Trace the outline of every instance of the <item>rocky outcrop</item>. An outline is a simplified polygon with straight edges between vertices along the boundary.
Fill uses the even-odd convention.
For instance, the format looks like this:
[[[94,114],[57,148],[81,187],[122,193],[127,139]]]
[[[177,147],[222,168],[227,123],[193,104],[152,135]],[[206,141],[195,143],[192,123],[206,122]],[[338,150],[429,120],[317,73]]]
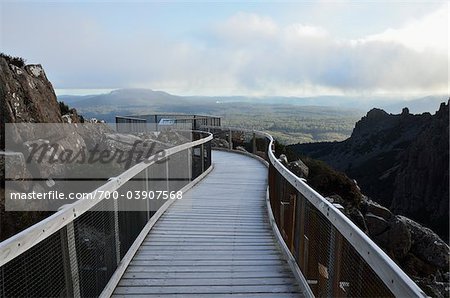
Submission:
[[[411,115],[406,107],[401,114],[395,115],[389,114],[380,109],[373,109],[357,123],[350,138],[342,142],[305,144],[292,145],[288,148],[299,154],[322,160],[336,169],[344,172],[351,178],[356,180],[364,193],[377,202],[387,207],[395,213],[403,215],[429,227],[448,243],[449,231],[448,219],[449,215],[449,104],[442,103],[439,110],[433,115],[426,113],[419,115]]]
[[[62,123],[62,119],[58,103],[52,85],[48,80],[41,65],[15,65],[2,56],[0,59],[0,151],[5,150],[5,123]],[[48,212],[4,212],[5,194],[4,188],[5,168],[9,169],[8,174],[12,179],[30,177],[30,174],[25,165],[23,152],[11,152],[0,154],[0,175],[2,178],[0,188],[0,224],[2,228],[0,230],[0,240],[8,237],[48,215]],[[31,185],[29,182],[23,181],[15,186],[27,191],[31,187],[37,191],[43,191],[42,186],[38,184]],[[18,133],[12,141],[17,144],[24,144],[21,137]],[[31,130],[26,133],[31,135],[35,132]],[[53,171],[56,169],[49,166],[49,170]],[[23,150],[27,150],[24,145]],[[7,153],[8,158],[4,158]]]
[[[211,141],[211,143],[212,147],[217,148],[224,148],[228,149],[229,147],[229,142],[227,140],[220,138],[213,138]]]
[[[83,185],[84,191],[93,190],[110,177],[116,176],[132,165],[145,154],[156,154],[159,150],[190,141],[191,135],[186,136],[173,132],[165,132],[158,135],[143,135],[135,136],[114,134],[110,127],[103,123],[90,123],[81,125],[82,119],[75,110],[65,106],[65,114],[61,116],[61,106],[58,102],[51,84],[48,80],[41,65],[14,65],[0,55],[0,124],[1,128],[0,173],[1,180],[0,191],[0,241],[9,237],[23,229],[48,216],[50,212],[5,212],[5,192],[42,192],[50,190],[71,191],[69,183],[64,182],[66,178],[100,178],[87,186],[87,182]],[[99,159],[101,154],[112,155],[119,152],[124,152],[109,162],[88,162],[86,157],[85,162],[63,162],[77,155],[79,160],[91,154],[96,155],[92,160]],[[54,147],[42,154],[43,160],[39,161],[41,154],[29,154],[35,149],[49,144]],[[5,123],[13,123],[9,127],[12,133],[5,134]],[[5,191],[5,177],[11,181]],[[23,178],[34,178],[40,179],[32,182]],[[124,155],[130,152],[133,154],[129,158]],[[61,162],[51,162],[52,157]],[[126,160],[120,164],[119,159]]]
[[[354,202],[352,192],[343,191],[342,184],[354,184],[350,189],[357,189],[356,182],[345,178],[326,166],[317,167],[310,158],[306,158],[304,162],[300,160],[289,162],[285,154],[280,154],[279,161],[299,177],[306,178],[308,183],[316,190],[323,195],[332,203],[341,206],[340,210],[349,218],[376,243],[415,281],[430,295],[434,297],[449,297],[449,287],[448,281],[450,261],[449,263],[450,248],[438,235],[431,230],[404,216],[397,215],[387,208],[361,194],[361,199],[359,203]],[[327,183],[323,184],[313,182],[318,177]],[[341,178],[336,180],[336,176]],[[307,164],[311,165],[310,169]]]
[[[434,115],[426,126],[417,136],[399,158],[398,167],[393,185],[393,193],[390,208],[393,212],[405,215],[425,224],[441,235],[448,235],[449,215],[449,105],[442,104],[438,112]]]
[[[406,225],[411,234],[411,252],[421,260],[429,264],[437,269],[446,270],[448,271],[449,261],[449,246],[432,231],[412,220],[402,216],[398,216],[402,222]]]
[[[84,122],[84,118],[80,115],[79,116],[77,110],[72,108],[72,109],[69,110],[69,113],[62,115],[63,122],[66,123],[82,123]]]
[[[305,178],[308,177],[309,173],[309,169],[307,165],[301,160],[299,158],[299,160],[291,162],[288,165],[288,169],[297,176],[301,178]]]
[[[21,68],[8,63],[5,59],[0,57],[0,84],[1,88],[0,99],[1,97],[0,105],[3,115],[4,123],[28,122],[39,123],[62,123],[62,118],[56,96],[51,83],[49,82],[41,65],[27,65]]]

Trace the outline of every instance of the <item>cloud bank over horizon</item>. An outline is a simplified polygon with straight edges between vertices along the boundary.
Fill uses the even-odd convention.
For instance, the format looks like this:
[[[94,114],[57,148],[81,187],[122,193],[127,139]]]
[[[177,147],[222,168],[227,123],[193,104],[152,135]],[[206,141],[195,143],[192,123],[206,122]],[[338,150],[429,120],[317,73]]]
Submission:
[[[230,13],[197,23],[187,20],[177,19],[177,30],[170,30],[171,22],[147,23],[144,14],[135,17],[110,6],[104,7],[103,15],[99,16],[92,13],[88,4],[75,8],[55,4],[37,12],[35,8],[11,3],[3,3],[1,11],[1,49],[9,54],[23,56],[31,63],[42,63],[56,89],[152,88],[180,94],[213,95],[274,95],[303,96],[327,94],[414,94],[448,93],[448,4],[444,3],[418,17],[408,18],[395,26],[385,25],[384,30],[374,33],[369,32],[357,38],[331,32],[330,28],[298,18],[294,21],[286,22],[270,13],[236,9]]]

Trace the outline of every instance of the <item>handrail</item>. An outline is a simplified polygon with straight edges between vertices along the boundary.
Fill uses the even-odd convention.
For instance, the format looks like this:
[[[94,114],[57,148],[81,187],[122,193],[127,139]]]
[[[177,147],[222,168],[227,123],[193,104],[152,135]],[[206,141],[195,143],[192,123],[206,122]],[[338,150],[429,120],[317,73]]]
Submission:
[[[345,238],[367,263],[383,282],[390,291],[396,296],[421,297],[428,297],[393,260],[347,217],[331,203],[307,184],[305,179],[300,178],[295,175],[278,160],[273,152],[274,140],[272,136],[268,133],[254,130],[226,127],[221,127],[222,130],[235,130],[241,132],[251,132],[269,140],[267,153],[271,164],[284,178],[316,208],[325,216],[328,220]],[[208,127],[203,127],[212,129],[215,127]]]
[[[284,178],[310,201],[323,215],[327,217],[332,225],[340,232],[377,274],[384,283],[396,296],[421,297],[428,297],[403,271],[393,260],[360,229],[346,216],[331,203],[309,186],[303,179],[299,178],[288,169],[275,157],[274,153],[270,149],[269,157],[272,164]]]
[[[103,200],[101,194],[107,191],[111,192],[117,190],[125,183],[157,161],[155,158],[157,154],[149,157],[147,160],[135,165],[118,176],[112,178],[102,186],[91,192],[93,199],[85,200],[80,200],[74,203],[69,204],[59,211],[43,220],[5,240],[0,243],[0,267],[4,265],[10,261],[28,250],[47,238],[57,231],[69,224]],[[212,134],[205,132],[199,132],[209,135],[199,140],[198,140],[162,150],[164,158],[179,152],[208,142],[213,138]]]

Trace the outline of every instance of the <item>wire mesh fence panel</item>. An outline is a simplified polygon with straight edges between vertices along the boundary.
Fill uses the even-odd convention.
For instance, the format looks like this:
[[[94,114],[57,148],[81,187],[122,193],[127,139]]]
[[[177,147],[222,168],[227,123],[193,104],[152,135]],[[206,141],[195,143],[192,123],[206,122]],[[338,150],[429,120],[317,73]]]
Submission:
[[[210,141],[204,144],[204,170],[208,169],[211,166],[212,162],[211,150],[212,146],[211,145],[211,141]]]
[[[315,296],[322,297],[326,296],[339,297],[392,297],[393,295],[383,282],[351,244],[345,239],[326,217],[301,194],[297,193],[296,197],[295,220],[295,229],[292,253]]]
[[[283,239],[296,261],[314,295],[320,297],[393,297],[392,293],[381,279],[358,252],[341,234],[328,218],[297,190],[273,165],[269,164],[269,197],[273,215],[278,228]]]
[[[294,248],[295,222],[295,214],[297,199],[297,192],[295,188],[284,180],[282,184],[282,196],[280,202],[280,231],[282,235],[284,240],[291,252],[293,252]]]
[[[231,133],[232,149],[234,149],[236,150],[240,148],[238,147],[245,148],[245,143],[246,139],[245,138],[245,134],[243,131],[233,130]]]
[[[67,248],[66,243],[63,241],[65,230],[64,228],[50,236],[24,253],[20,255],[0,268],[0,297],[62,297],[72,295],[69,272],[66,252]]]
[[[344,239],[341,245],[342,246],[340,260],[340,278],[338,286],[336,287],[338,291],[336,294],[340,296],[355,297],[359,296],[372,297],[395,297],[379,277],[367,263],[363,259],[351,244]]]
[[[203,161],[202,158],[202,148],[200,145],[192,148],[192,178],[193,180],[197,178],[202,172]]]
[[[306,245],[308,253],[307,260],[305,267],[305,276],[310,283],[311,288],[316,296],[326,296],[329,292],[329,287],[328,282],[332,279],[331,262],[330,254],[332,250],[330,246],[330,232],[331,224],[324,217],[310,202],[306,202],[305,215],[305,225],[304,236],[307,241]]]
[[[280,186],[279,182],[281,181],[281,178],[278,172],[272,164],[270,164],[269,167],[269,197],[273,215],[277,226],[279,226],[279,198]]]
[[[171,192],[175,192],[179,190],[187,184],[189,183],[190,177],[190,160],[188,160],[187,151],[188,150],[184,150],[179,152],[172,155],[168,158],[168,170],[169,186],[168,190]]]
[[[165,159],[153,164],[147,168],[148,181],[147,188],[150,194],[153,194],[154,198],[148,201],[150,213],[152,215],[163,205],[165,201],[157,198],[159,193],[160,195],[164,191],[168,191],[170,186],[169,187],[168,174],[168,165],[167,159]]]
[[[117,190],[117,213],[118,227],[116,227],[119,239],[120,257],[121,259],[125,255],[147,222],[151,215],[150,213],[148,183],[148,171],[144,170],[137,174],[123,185]]]
[[[143,169],[143,164],[114,178],[100,188],[92,192],[85,199],[98,199],[99,195],[103,200],[88,204],[84,202],[73,207],[63,209],[48,222],[41,222],[32,227],[26,236],[19,235],[7,243],[3,243],[1,254],[3,258],[9,256],[13,259],[0,267],[0,297],[65,297],[69,296],[96,297],[101,294],[120,262],[149,220],[164,203],[171,199],[170,191],[178,191],[206,170],[211,164],[211,145],[210,142],[183,150],[154,163],[135,175],[137,169]],[[20,254],[9,254],[11,245],[19,247],[28,237],[32,241],[43,239]],[[204,138],[206,134],[188,132],[186,136],[198,140]],[[49,236],[45,234],[47,226],[56,232]],[[91,206],[88,211],[84,211],[87,206]],[[112,190],[107,192],[102,189]]]
[[[256,137],[256,139],[255,143],[256,147],[255,154],[260,157],[267,161],[268,161],[267,151],[268,149],[269,142],[267,138],[263,137]]]
[[[115,225],[115,211],[107,211],[113,209],[114,200],[103,200],[96,205],[89,211],[80,216],[74,223],[74,232],[77,264],[78,270],[80,293],[81,297],[97,297],[102,291],[117,267],[118,261],[117,257]]]

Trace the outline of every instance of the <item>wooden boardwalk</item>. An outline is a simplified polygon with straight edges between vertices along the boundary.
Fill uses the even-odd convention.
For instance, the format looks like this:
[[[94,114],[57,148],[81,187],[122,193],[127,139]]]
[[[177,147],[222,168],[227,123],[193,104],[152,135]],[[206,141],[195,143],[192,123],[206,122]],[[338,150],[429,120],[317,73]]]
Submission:
[[[214,151],[213,155],[214,169],[206,178],[184,195],[183,199],[175,202],[157,222],[144,241],[126,270],[114,292],[113,297],[125,296],[198,297],[226,297],[233,295],[244,297],[300,297],[301,293],[292,273],[280,252],[268,221],[265,199],[267,183],[267,170],[259,161],[240,154]]]

